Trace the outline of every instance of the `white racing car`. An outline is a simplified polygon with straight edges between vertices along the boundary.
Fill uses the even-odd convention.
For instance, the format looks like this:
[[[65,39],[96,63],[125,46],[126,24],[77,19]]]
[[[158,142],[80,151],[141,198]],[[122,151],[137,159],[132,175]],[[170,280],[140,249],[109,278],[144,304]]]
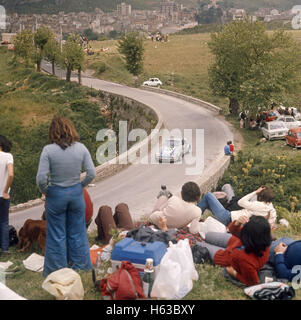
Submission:
[[[173,162],[180,161],[180,160],[183,156],[191,151],[191,146],[187,141],[186,139],[175,138],[173,139],[165,140],[162,147],[159,152],[156,153],[156,160],[160,162],[158,163],[167,162]]]

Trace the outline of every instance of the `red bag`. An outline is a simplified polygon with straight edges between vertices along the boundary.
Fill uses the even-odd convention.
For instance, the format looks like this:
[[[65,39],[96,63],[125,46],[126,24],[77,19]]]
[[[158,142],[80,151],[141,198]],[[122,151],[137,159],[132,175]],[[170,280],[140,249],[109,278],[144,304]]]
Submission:
[[[144,295],[140,277],[137,270],[130,262],[126,261],[122,261],[120,268],[111,275],[101,280],[100,285],[100,291],[103,296],[109,296],[113,300],[131,300],[139,298],[145,298],[145,295]]]

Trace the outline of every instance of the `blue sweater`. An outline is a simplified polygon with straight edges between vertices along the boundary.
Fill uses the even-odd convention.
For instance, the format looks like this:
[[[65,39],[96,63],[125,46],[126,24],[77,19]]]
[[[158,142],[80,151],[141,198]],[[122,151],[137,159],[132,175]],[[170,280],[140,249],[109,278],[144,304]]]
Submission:
[[[70,187],[81,182],[83,187],[87,186],[96,176],[95,168],[90,154],[87,148],[82,143],[76,142],[64,150],[58,145],[54,143],[44,147],[40,157],[39,167],[36,179],[37,184],[41,192],[45,194],[46,193],[48,184],[64,187]],[[86,172],[86,176],[82,182],[80,181],[80,177],[83,167]]]
[[[275,257],[275,267],[276,273],[278,278],[288,279],[290,281],[298,274],[292,272],[292,268],[295,266],[301,266],[301,240],[297,240],[299,241],[295,241],[289,245],[284,253],[285,254],[276,254]]]

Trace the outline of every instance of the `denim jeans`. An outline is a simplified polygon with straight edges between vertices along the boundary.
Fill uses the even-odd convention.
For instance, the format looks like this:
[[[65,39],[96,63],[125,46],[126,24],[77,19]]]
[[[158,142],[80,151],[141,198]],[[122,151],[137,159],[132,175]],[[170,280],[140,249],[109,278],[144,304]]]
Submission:
[[[44,266],[43,275],[45,277],[52,272],[62,268],[67,268],[87,270],[92,268],[90,257],[89,245],[86,231],[85,220],[85,204],[83,194],[83,190],[81,184],[77,184],[70,187],[49,186],[46,195],[46,219],[47,223],[46,236],[46,245]]]
[[[0,247],[3,251],[7,251],[9,248],[9,210],[10,200],[6,200],[2,197],[0,197]]]
[[[202,212],[204,212],[206,208],[207,209],[211,210],[216,219],[222,223],[226,226],[231,222],[231,216],[230,211],[226,210],[214,195],[210,192],[209,192],[205,194],[205,195],[200,201],[197,205],[197,206],[201,208]]]

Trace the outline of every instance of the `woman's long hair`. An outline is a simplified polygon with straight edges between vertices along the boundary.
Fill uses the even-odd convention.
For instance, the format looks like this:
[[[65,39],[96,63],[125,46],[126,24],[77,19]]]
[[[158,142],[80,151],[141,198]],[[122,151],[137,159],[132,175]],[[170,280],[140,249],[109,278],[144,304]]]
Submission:
[[[75,142],[80,140],[79,136],[73,124],[69,119],[62,117],[54,117],[51,123],[49,131],[49,139],[51,143],[55,143],[59,145],[63,150],[70,146]]]
[[[240,238],[245,248],[245,253],[254,253],[256,256],[261,257],[266,248],[270,246],[272,241],[271,234],[271,228],[269,223],[264,217],[260,216],[251,216],[250,220],[245,224],[241,230],[240,234]]]

